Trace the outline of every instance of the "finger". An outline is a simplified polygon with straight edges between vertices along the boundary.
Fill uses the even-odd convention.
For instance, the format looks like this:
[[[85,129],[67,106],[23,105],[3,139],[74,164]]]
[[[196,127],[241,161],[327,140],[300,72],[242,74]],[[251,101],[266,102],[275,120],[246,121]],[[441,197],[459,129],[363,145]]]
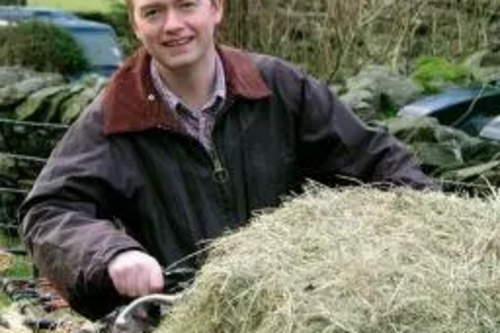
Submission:
[[[128,284],[129,284],[128,278],[129,274],[130,267],[122,265],[120,261],[115,261],[109,268],[108,272],[111,279],[117,292],[123,295],[127,295],[129,290]]]
[[[121,289],[122,294],[130,297],[134,297],[138,296],[137,285],[136,279],[137,280],[136,274],[134,270],[128,269],[130,270],[123,272],[122,280],[123,278],[122,291]]]
[[[115,288],[119,294],[126,295],[127,289],[127,287],[126,274],[119,270],[110,270],[109,274]]]
[[[138,272],[136,282],[136,286],[135,286],[137,294],[136,296],[143,296],[149,294],[149,288],[150,290],[149,283],[150,285],[149,276],[150,274],[148,269],[143,269]]]
[[[150,275],[150,282],[149,280],[150,292],[153,293],[162,292],[164,288],[164,279],[161,270],[159,270]]]

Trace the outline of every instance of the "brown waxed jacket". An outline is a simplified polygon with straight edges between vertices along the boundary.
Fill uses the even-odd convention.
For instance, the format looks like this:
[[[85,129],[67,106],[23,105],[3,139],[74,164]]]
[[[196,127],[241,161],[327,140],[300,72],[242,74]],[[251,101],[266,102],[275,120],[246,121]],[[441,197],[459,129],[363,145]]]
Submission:
[[[254,210],[278,205],[282,196],[299,189],[306,179],[313,179],[329,185],[339,184],[341,179],[350,178],[369,183],[377,182],[411,186],[417,188],[432,186],[432,181],[423,174],[405,150],[383,130],[368,128],[340,103],[327,87],[286,62],[272,57],[252,54],[222,46],[218,48],[224,67],[229,97],[217,116],[212,134],[213,151],[206,151],[200,143],[188,135],[155,91],[149,72],[150,56],[142,49],[130,58],[113,78],[108,87],[81,116],[56,148],[21,209],[23,237],[42,275],[47,276],[68,300],[74,309],[91,319],[102,316],[124,301],[116,294],[107,272],[107,264],[118,253],[131,249],[147,251],[165,267],[199,250],[203,241],[217,237],[226,230],[243,225]],[[193,260],[186,260],[185,265],[197,265]]]

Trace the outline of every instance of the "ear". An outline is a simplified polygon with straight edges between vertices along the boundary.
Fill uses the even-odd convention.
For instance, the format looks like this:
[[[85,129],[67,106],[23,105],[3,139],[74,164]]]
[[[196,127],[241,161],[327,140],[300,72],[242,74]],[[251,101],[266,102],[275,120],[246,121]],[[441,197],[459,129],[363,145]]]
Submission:
[[[139,41],[142,41],[142,36],[140,32],[136,27],[135,25],[132,25],[132,28],[134,33],[136,37]]]
[[[142,35],[140,29],[138,29],[138,27],[135,22],[135,19],[131,14],[130,19],[130,24],[132,31],[133,29],[134,34],[139,41],[142,41]]]
[[[138,40],[142,43],[143,40],[142,37],[141,33],[136,29],[133,26],[133,29],[135,36],[137,39]]]

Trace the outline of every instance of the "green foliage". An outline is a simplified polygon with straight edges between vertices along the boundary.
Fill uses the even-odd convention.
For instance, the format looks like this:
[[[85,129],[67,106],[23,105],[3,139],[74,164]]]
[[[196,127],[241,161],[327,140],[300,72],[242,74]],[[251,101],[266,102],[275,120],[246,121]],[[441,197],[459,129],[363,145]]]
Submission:
[[[78,16],[90,20],[104,23],[112,26],[117,34],[120,44],[125,54],[129,55],[138,47],[139,43],[135,36],[130,24],[126,7],[124,1],[112,0],[110,4],[109,8],[106,12],[102,11],[79,11],[74,13]]]
[[[70,34],[61,28],[49,23],[33,21],[28,21],[14,26],[10,26],[0,29],[0,66],[10,66],[17,65],[44,72],[58,72],[65,75],[70,75],[84,72],[89,69],[89,64],[84,56],[83,51]]]
[[[33,276],[33,265],[31,261],[27,257],[21,256],[15,256],[11,267],[6,270],[0,275],[4,277],[15,278],[29,278]],[[1,299],[0,302],[1,304]]]
[[[417,59],[414,72],[411,74],[412,79],[422,86],[427,93],[435,93],[450,85],[463,84],[467,81],[469,74],[465,68],[457,64],[450,62],[444,58],[438,57],[425,56]]]
[[[52,7],[59,8],[71,11],[102,11],[104,12],[109,10],[109,6],[110,2],[109,0],[27,0],[29,6]]]
[[[391,100],[389,96],[382,94],[380,101],[380,113],[383,118],[392,118],[397,116],[399,109],[399,107]]]
[[[28,3],[27,2],[26,0],[0,0],[0,5],[4,6],[5,5],[9,5],[24,6]]]
[[[0,293],[0,310],[3,310],[8,307],[11,303],[10,299],[9,298],[5,293]]]
[[[112,23],[110,19],[109,13],[101,11],[76,11],[72,13],[76,14],[79,17],[88,20],[95,21],[107,24],[112,25]]]
[[[2,271],[0,273],[0,278],[4,277],[17,278],[28,278],[33,276],[33,266],[29,258],[25,256],[21,255],[13,255],[11,264],[7,267],[2,267]],[[17,235],[7,234],[3,229],[0,235],[0,248],[3,249],[8,248],[12,249],[14,248],[18,249],[22,248],[22,243]],[[1,305],[5,300],[0,297],[0,309]]]
[[[115,0],[111,3],[109,15],[110,22],[115,28],[121,44],[126,55],[127,54],[131,54],[139,45],[139,41],[137,40],[130,23],[126,6],[124,1]]]

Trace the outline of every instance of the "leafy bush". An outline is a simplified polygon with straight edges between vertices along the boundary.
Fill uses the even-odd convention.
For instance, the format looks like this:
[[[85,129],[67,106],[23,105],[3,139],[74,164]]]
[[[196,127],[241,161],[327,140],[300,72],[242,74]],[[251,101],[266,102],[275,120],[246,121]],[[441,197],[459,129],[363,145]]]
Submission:
[[[0,29],[0,66],[11,66],[16,65],[31,68],[37,71],[56,72],[66,75],[70,75],[84,72],[89,69],[89,64],[84,56],[83,51],[70,34],[62,28],[49,23],[35,21],[21,22],[18,25],[5,27]]]
[[[465,84],[470,73],[462,66],[451,62],[443,58],[439,57],[424,56],[417,59],[415,69],[412,75],[413,80],[422,86],[427,93],[435,93],[451,85]]]
[[[27,0],[0,0],[0,5],[4,6],[7,5],[25,6],[27,5]]]
[[[116,0],[111,3],[111,9],[109,15],[111,23],[115,28],[120,40],[122,46],[124,50],[125,54],[131,54],[134,50],[138,48],[140,44],[136,37],[134,32],[130,24],[128,13],[126,8],[125,1],[116,1]]]
[[[112,0],[109,11],[105,12],[91,11],[83,11],[75,12],[76,15],[82,18],[107,24],[113,27],[117,35],[120,44],[125,54],[129,55],[135,51],[139,45],[139,43],[132,29],[129,21],[127,9],[124,1]]]

